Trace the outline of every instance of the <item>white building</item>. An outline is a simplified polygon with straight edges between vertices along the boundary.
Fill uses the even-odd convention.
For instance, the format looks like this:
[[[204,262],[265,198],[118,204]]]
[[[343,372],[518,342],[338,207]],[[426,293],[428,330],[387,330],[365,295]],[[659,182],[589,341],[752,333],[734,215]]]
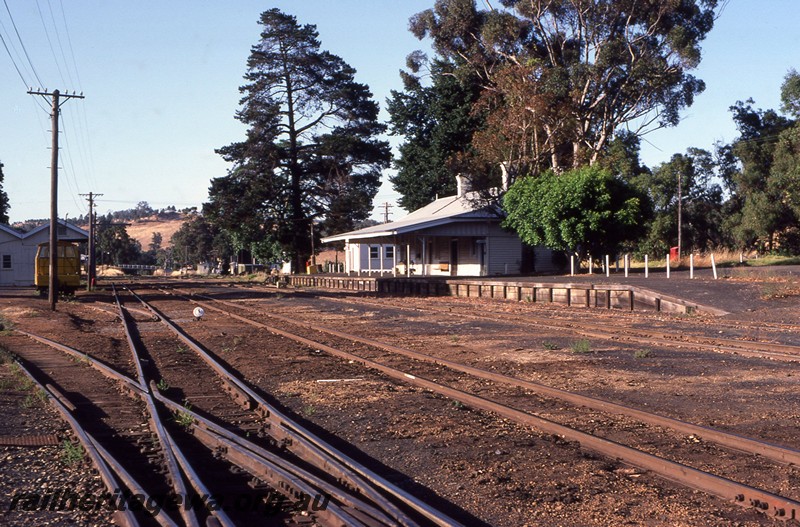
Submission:
[[[39,243],[49,242],[49,222],[26,233],[21,233],[5,225],[0,225],[0,286],[34,286],[35,258]],[[58,240],[66,241],[81,242],[88,240],[88,233],[81,229],[60,219],[57,234]]]
[[[322,243],[344,241],[346,273],[360,275],[473,276],[511,275],[520,274],[523,268],[523,244],[516,234],[501,228],[502,214],[497,206],[475,206],[477,194],[465,191],[459,180],[459,195],[439,199],[397,221],[323,238]],[[537,272],[549,272],[554,270],[551,250],[537,247],[532,254]]]

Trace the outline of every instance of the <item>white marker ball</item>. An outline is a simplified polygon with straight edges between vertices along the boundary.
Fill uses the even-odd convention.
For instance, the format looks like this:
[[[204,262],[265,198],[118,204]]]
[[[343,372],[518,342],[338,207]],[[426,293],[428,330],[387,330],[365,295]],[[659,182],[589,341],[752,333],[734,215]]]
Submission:
[[[195,309],[194,307],[193,313],[194,317],[199,319],[199,318],[203,317],[204,313],[204,309],[200,307],[196,307]]]

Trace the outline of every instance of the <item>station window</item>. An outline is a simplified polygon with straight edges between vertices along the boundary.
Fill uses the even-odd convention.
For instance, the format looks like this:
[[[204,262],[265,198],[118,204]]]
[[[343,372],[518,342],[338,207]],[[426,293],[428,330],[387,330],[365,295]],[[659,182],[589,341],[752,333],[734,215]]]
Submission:
[[[369,249],[369,258],[372,259],[378,259],[379,257],[379,247],[375,246],[370,246]]]
[[[385,258],[388,259],[393,259],[394,257],[394,247],[393,245],[389,245],[385,247]]]
[[[12,259],[10,254],[3,254],[2,257],[2,269],[12,269]]]

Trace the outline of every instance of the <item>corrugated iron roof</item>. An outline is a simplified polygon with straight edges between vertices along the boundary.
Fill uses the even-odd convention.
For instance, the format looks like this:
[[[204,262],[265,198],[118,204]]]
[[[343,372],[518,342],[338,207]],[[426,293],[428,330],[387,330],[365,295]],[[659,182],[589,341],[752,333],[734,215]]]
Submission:
[[[459,222],[467,220],[493,220],[500,221],[501,217],[499,207],[490,205],[483,206],[475,205],[479,198],[477,193],[471,192],[461,196],[451,196],[438,199],[398,220],[393,222],[377,225],[354,231],[322,238],[322,243],[350,240],[377,238],[404,234],[449,223]]]

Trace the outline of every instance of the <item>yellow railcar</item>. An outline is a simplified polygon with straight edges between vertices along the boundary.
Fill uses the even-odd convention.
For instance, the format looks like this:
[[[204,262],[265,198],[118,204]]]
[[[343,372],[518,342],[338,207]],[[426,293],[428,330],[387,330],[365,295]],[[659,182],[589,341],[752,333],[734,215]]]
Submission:
[[[58,291],[73,292],[80,287],[81,269],[81,260],[78,246],[74,243],[59,240],[57,247]],[[38,245],[35,263],[35,287],[41,292],[47,291],[49,287],[50,246],[49,241]]]

